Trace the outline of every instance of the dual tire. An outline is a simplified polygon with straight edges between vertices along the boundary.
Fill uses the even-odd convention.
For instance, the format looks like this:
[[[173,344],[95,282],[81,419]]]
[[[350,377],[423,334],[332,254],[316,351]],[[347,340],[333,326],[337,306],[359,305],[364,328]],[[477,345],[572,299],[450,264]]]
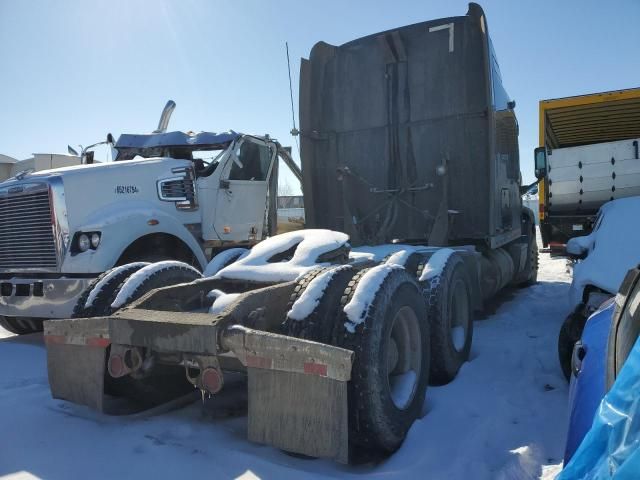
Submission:
[[[352,446],[382,453],[392,453],[400,447],[411,425],[422,414],[427,385],[430,381],[440,384],[446,383],[454,378],[462,364],[468,359],[471,344],[472,324],[469,278],[462,260],[456,254],[452,255],[439,276],[428,282],[419,282],[416,273],[427,261],[412,254],[404,268],[391,268],[375,292],[370,292],[370,301],[357,324],[351,324],[343,309],[353,300],[360,285],[372,269],[355,270],[346,269],[336,273],[327,285],[314,310],[303,320],[287,319],[283,325],[284,334],[342,347],[355,352],[351,380],[348,385],[349,419],[349,438]],[[290,308],[312,281],[325,270],[313,270],[299,281],[291,298]],[[451,335],[456,326],[462,329],[462,340]]]
[[[115,311],[140,298],[152,290],[157,288],[185,283],[201,278],[201,274],[187,264],[179,262],[173,262],[165,268],[155,271],[144,278],[128,295],[124,304],[116,308],[112,304],[131,276],[151,264],[147,262],[137,262],[113,268],[105,272],[93,281],[85,290],[79,298],[74,308],[73,318],[84,318],[109,315]]]

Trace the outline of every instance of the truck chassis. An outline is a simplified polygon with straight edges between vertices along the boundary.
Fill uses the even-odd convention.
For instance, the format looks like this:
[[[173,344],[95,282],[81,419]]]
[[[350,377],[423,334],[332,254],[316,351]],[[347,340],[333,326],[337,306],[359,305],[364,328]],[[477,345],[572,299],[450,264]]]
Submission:
[[[296,280],[268,282],[215,276],[154,289],[109,315],[46,321],[44,327],[50,385],[53,396],[111,414],[135,412],[164,403],[199,389],[203,396],[221,392],[227,372],[246,372],[248,397],[248,437],[250,441],[271,445],[286,451],[348,463],[357,449],[388,453],[398,448],[412,422],[419,417],[427,382],[446,383],[452,379],[469,354],[473,326],[472,312],[480,308],[484,299],[515,280],[530,280],[524,264],[517,266],[506,248],[483,256],[473,247],[394,247],[397,253],[381,260],[348,258],[344,253],[347,243],[334,250],[330,244],[319,258],[334,258],[333,262],[320,262]],[[316,300],[318,306],[302,321],[288,319],[293,304],[319,275],[328,271],[337,272]],[[362,425],[362,417],[374,413],[376,403],[369,405],[361,399],[368,389],[384,391],[381,406],[392,409],[379,414],[393,424],[389,432],[380,432],[377,441],[362,436],[362,428],[380,428]],[[370,292],[371,299],[363,312],[361,324],[351,324],[346,312],[345,302],[354,298],[367,273],[377,270],[385,276]],[[238,294],[229,305],[217,314],[207,313],[214,300],[208,293],[216,290]],[[395,379],[412,372],[415,378],[411,395],[394,386]],[[283,262],[281,247],[269,254]],[[406,396],[404,405],[395,401],[396,395]],[[463,336],[456,341],[454,331],[462,328]],[[524,234],[521,251],[529,240]],[[263,247],[279,237],[262,242]],[[123,397],[128,405],[123,411]],[[299,232],[284,235],[305,235]]]

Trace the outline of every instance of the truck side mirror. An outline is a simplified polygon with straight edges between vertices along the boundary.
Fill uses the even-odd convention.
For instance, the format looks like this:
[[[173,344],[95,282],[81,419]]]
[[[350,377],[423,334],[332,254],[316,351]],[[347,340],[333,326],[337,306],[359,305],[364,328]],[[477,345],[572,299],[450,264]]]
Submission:
[[[106,143],[109,145],[113,145],[115,143],[114,140],[113,135],[110,133],[108,133]]]
[[[514,110],[516,106],[516,101],[514,100],[510,100],[509,102],[508,100],[507,106],[509,110]]]
[[[85,154],[85,161],[84,163],[88,165],[94,163],[94,152],[92,151],[87,151]]]
[[[547,156],[545,147],[539,147],[534,150],[535,166],[534,164],[536,178],[539,180],[545,177],[547,172]]]
[[[78,156],[79,156],[78,152],[69,145],[68,146],[68,151],[69,155]]]

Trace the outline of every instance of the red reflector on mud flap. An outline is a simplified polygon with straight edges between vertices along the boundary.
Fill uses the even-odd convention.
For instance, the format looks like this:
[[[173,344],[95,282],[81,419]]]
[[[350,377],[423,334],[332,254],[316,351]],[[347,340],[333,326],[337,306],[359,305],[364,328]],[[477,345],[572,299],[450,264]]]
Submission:
[[[326,364],[323,364],[307,362],[304,365],[304,374],[311,374],[326,377],[328,368]]]

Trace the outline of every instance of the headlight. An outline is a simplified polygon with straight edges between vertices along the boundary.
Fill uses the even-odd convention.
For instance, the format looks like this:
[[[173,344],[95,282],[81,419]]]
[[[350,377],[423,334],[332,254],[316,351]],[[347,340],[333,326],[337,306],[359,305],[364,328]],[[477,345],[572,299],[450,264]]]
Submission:
[[[91,244],[89,237],[85,234],[80,234],[78,237],[78,247],[79,251],[84,252],[88,250],[90,248]]]
[[[83,253],[89,250],[89,249],[96,250],[101,242],[101,232],[90,232],[77,232],[74,236],[71,247],[71,253],[74,254]]]
[[[101,238],[99,233],[92,233],[90,238],[91,246],[91,247],[95,249],[99,246]]]

